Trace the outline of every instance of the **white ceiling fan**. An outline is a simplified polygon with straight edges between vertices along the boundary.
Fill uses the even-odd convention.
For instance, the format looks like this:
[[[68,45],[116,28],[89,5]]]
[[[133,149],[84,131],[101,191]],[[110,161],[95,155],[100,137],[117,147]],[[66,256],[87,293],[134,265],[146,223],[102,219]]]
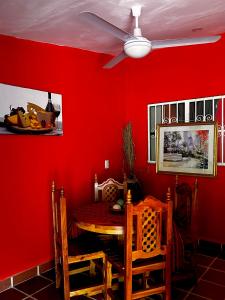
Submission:
[[[142,36],[142,32],[138,25],[138,19],[141,14],[141,5],[136,5],[131,8],[133,17],[135,18],[135,26],[133,34],[128,33],[112,24],[95,14],[90,12],[81,12],[80,17],[89,23],[99,28],[121,40],[124,42],[123,51],[117,56],[116,56],[103,67],[108,69],[113,67],[127,57],[137,58],[141,58],[147,55],[153,50],[163,48],[182,46],[191,45],[203,44],[208,43],[213,43],[219,40],[222,36],[212,36],[192,38],[173,39],[161,40],[155,40],[151,41],[146,38]]]

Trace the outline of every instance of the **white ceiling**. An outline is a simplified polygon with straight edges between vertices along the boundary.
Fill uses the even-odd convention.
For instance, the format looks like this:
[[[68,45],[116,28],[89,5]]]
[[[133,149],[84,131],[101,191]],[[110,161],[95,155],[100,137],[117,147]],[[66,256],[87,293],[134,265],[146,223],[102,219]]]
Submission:
[[[8,35],[26,39],[90,50],[95,52],[116,54],[121,51],[122,42],[113,37],[101,30],[86,23],[79,18],[78,14],[83,11],[89,11],[95,13],[122,29],[131,32],[134,25],[134,21],[131,15],[131,6],[137,4],[142,5],[142,14],[139,22],[144,36],[151,40],[162,39],[192,37],[212,35],[219,34],[225,32],[225,0],[139,0],[135,1],[131,0],[0,0],[0,34]]]

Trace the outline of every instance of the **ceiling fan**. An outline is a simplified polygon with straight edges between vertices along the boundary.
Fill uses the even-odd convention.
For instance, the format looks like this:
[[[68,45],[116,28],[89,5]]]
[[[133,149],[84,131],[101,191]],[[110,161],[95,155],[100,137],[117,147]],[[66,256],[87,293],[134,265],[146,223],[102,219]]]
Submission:
[[[133,17],[135,18],[135,26],[133,34],[131,34],[123,30],[108,22],[102,18],[95,14],[90,12],[81,12],[80,17],[89,23],[116,37],[124,42],[123,51],[117,56],[116,56],[105,65],[104,64],[104,68],[108,69],[113,67],[127,57],[137,58],[141,58],[149,54],[152,50],[164,48],[191,45],[210,43],[213,43],[219,40],[222,36],[212,36],[192,38],[173,39],[161,40],[155,40],[151,41],[144,37],[143,38],[141,30],[138,24],[138,19],[141,14],[141,5],[136,5],[131,8]]]

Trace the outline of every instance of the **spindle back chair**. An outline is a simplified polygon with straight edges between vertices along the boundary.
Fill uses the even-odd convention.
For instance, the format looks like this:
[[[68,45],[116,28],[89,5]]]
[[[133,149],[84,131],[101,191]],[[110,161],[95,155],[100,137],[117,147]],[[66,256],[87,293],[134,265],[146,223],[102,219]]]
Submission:
[[[177,243],[177,250],[173,254],[177,257],[174,257],[174,261],[177,261],[176,265],[174,268],[173,281],[189,281],[196,282],[197,278],[196,269],[196,254],[198,239],[198,220],[197,216],[198,212],[198,201],[197,197],[198,193],[198,182],[196,177],[193,185],[186,182],[181,182],[177,174],[175,183],[174,200],[173,214],[174,220],[174,234],[176,233],[181,243]]]
[[[126,195],[127,191],[127,178],[125,173],[124,175],[123,182],[121,183],[112,178],[108,178],[108,179],[101,183],[98,183],[97,173],[95,175],[94,191],[95,195],[95,201],[106,201],[111,203],[116,202],[119,198],[123,198],[125,200]]]
[[[56,288],[60,287],[61,283],[63,283],[64,293],[64,300],[69,300],[71,297],[84,295],[91,296],[98,294],[102,294],[106,297],[106,262],[105,253],[102,251],[97,251],[96,245],[91,244],[87,241],[84,246],[83,240],[78,237],[70,241],[68,238],[67,225],[67,211],[66,200],[63,188],[57,189],[53,180],[51,189],[52,199],[53,227],[54,231],[55,268],[56,278]],[[86,275],[88,270],[91,278],[91,282],[84,286],[79,287],[78,282],[76,282],[76,288],[72,288],[70,282],[73,275],[85,273],[84,281],[89,279]],[[92,283],[95,281],[93,269],[95,265],[94,263],[95,259],[98,263],[101,259],[102,263],[102,281],[94,284]],[[94,250],[92,250],[92,246],[94,246]]]

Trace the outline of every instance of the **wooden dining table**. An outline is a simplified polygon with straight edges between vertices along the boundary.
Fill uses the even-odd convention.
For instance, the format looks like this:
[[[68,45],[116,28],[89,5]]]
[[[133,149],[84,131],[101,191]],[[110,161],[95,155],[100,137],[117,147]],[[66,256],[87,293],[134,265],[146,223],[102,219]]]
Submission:
[[[88,231],[97,233],[115,235],[123,235],[124,231],[124,216],[123,212],[119,211],[113,211],[110,204],[107,202],[96,202],[88,204],[79,207],[75,209],[74,214],[74,220],[78,228]]]

